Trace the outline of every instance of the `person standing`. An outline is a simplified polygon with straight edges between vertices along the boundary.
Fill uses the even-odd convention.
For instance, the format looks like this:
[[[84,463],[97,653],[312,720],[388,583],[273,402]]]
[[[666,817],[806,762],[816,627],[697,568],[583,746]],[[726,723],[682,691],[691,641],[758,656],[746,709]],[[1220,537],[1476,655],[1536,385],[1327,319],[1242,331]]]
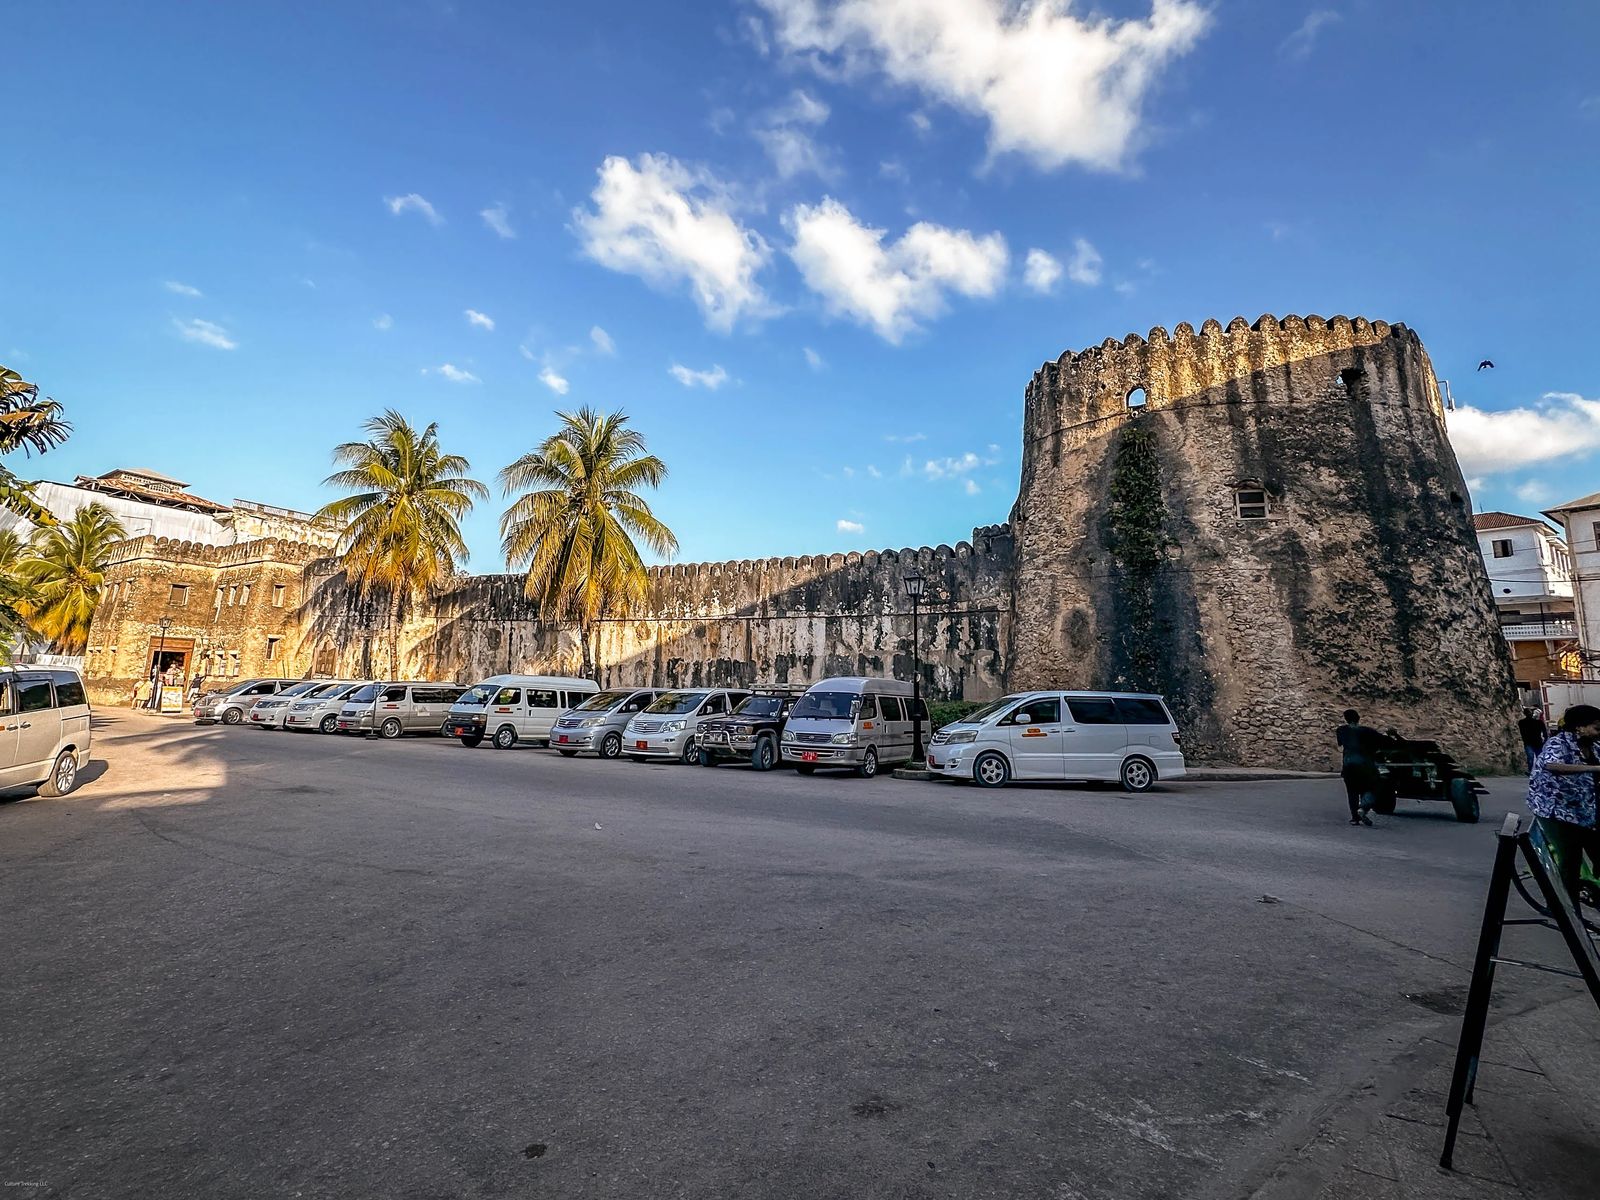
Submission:
[[[1600,833],[1597,829],[1596,776],[1600,774],[1600,760],[1595,751],[1600,734],[1600,707],[1577,704],[1564,711],[1558,732],[1546,740],[1536,759],[1530,777],[1527,804],[1551,852],[1563,887],[1577,905],[1583,855],[1587,854],[1592,864],[1600,870]]]
[[[1378,779],[1374,751],[1384,739],[1378,731],[1362,725],[1357,711],[1352,709],[1343,712],[1344,724],[1337,731],[1336,738],[1342,754],[1341,774],[1347,794],[1351,825],[1373,826],[1369,814],[1375,803],[1375,790]]]
[[[147,706],[150,694],[150,683],[148,679],[140,678],[134,685],[132,695],[132,707],[138,708]]]
[[[1524,746],[1530,776],[1539,753],[1548,738],[1548,729],[1544,720],[1537,709],[1525,707],[1522,719],[1518,723],[1519,732]]]

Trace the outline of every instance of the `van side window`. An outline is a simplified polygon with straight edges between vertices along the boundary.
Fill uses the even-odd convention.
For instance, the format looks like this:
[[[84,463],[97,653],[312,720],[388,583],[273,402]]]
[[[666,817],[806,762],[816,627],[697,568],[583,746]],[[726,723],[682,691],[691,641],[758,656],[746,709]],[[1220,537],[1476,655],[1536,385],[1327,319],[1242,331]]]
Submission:
[[[77,676],[69,672],[56,672],[52,674],[55,682],[56,703],[60,707],[76,706],[86,704],[87,700],[83,684]],[[4,707],[0,704],[0,711],[4,711]]]
[[[1170,718],[1165,708],[1159,701],[1140,698],[1119,698],[1114,702],[1117,713],[1121,723],[1132,725],[1158,725],[1165,726],[1170,724]]]
[[[0,714],[9,714],[12,710],[12,680],[8,677],[0,680]]]
[[[882,718],[887,721],[898,721],[906,719],[902,708],[900,699],[896,697],[884,696],[881,700]]]
[[[383,693],[381,699],[385,702],[401,702],[407,699],[408,689],[406,686],[388,687]]]
[[[527,695],[529,708],[554,708],[558,706],[558,694],[555,690],[533,689],[529,688]]]
[[[625,713],[641,712],[654,698],[653,694],[647,693],[642,693],[628,699],[620,710]]]
[[[500,689],[493,702],[496,706],[509,706],[521,704],[521,689],[516,687],[507,687]]]
[[[1118,723],[1115,705],[1111,699],[1083,699],[1073,698],[1068,700],[1069,710],[1074,721],[1082,725],[1106,725]]]
[[[1023,714],[1028,717],[1027,725],[1057,724],[1060,720],[1060,702],[1058,698],[1036,698],[1025,702],[1018,707],[1006,721],[1012,724],[1022,724],[1016,718]]]
[[[703,705],[700,711],[702,715],[712,715],[724,713],[726,706],[724,697],[721,693],[710,696]]]
[[[876,719],[878,712],[876,698],[871,695],[863,695],[860,700],[860,705],[857,715],[858,719]]]
[[[928,722],[930,718],[925,700],[919,697],[916,702],[916,719],[920,722]]]
[[[26,678],[19,680],[17,712],[24,713],[47,710],[52,707],[51,685],[47,679],[35,679]]]

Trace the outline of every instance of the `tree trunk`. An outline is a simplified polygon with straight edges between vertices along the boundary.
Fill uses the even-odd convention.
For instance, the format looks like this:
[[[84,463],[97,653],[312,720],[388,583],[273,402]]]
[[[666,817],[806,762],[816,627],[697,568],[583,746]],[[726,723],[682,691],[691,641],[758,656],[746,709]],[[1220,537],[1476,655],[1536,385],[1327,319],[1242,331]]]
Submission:
[[[400,677],[400,648],[401,630],[400,625],[401,593],[397,588],[391,591],[389,610],[390,648],[390,664],[389,681],[397,681]]]
[[[579,618],[579,629],[582,659],[582,673],[584,678],[592,679],[596,678],[595,665],[592,642],[593,630],[591,621],[586,618]]]

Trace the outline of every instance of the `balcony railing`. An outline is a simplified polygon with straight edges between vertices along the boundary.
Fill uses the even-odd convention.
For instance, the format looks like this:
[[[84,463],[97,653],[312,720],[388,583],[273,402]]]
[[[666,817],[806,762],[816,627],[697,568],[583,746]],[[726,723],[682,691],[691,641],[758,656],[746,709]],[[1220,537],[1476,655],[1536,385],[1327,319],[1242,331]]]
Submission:
[[[1540,622],[1525,622],[1501,625],[1502,632],[1508,641],[1571,639],[1577,637],[1577,628],[1575,620],[1553,619]]]

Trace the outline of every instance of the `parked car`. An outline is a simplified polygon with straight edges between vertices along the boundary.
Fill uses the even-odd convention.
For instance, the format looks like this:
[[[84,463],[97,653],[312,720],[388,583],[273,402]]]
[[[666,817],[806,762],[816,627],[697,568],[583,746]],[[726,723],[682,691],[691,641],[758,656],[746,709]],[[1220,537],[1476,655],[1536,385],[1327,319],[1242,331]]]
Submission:
[[[306,680],[294,684],[273,695],[260,698],[248,711],[246,721],[250,726],[260,729],[281,729],[286,712],[296,699],[314,696],[327,691],[334,685],[327,680]]]
[[[600,690],[593,680],[564,677],[512,675],[495,675],[468,689],[464,689],[447,714],[443,734],[459,738],[464,746],[476,747],[488,736],[495,748],[508,749],[520,741],[549,742],[553,725],[563,712]]]
[[[1182,778],[1186,771],[1178,731],[1163,698],[1157,695],[1045,690],[1008,695],[934,734],[927,758],[929,769],[947,778],[971,779],[986,787],[1001,787],[1011,780],[1117,780],[1129,792],[1145,792],[1159,780]]]
[[[703,720],[697,734],[698,760],[703,767],[730,761],[747,761],[757,771],[770,770],[781,762],[780,739],[791,709],[804,693],[802,688],[771,687],[759,686],[729,716]]]
[[[848,767],[864,778],[873,778],[882,767],[910,761],[914,752],[912,684],[898,680],[864,677],[839,677],[824,680],[812,686],[792,708],[780,742],[784,762],[793,764],[801,774],[810,774],[820,767]],[[925,744],[930,729],[925,703],[915,717],[922,722]]]
[[[699,762],[696,732],[703,719],[727,714],[750,694],[746,689],[709,688],[665,692],[629,721],[624,730],[624,752],[637,763],[651,759],[675,759],[690,764]]]
[[[592,752],[602,758],[615,759],[622,753],[624,729],[633,716],[642,711],[660,695],[659,689],[622,689],[600,692],[585,699],[556,720],[551,731],[550,744],[564,756],[571,757],[583,752]]]
[[[75,670],[54,668],[0,668],[0,728],[17,736],[0,739],[0,789],[36,785],[39,796],[62,797],[75,789],[80,771],[90,763],[90,707],[80,675]]]
[[[326,690],[301,696],[287,707],[283,719],[283,728],[287,731],[333,733],[337,731],[338,719],[345,703],[360,689],[370,685],[371,681],[331,681]]]
[[[389,740],[410,733],[439,734],[450,707],[466,689],[458,685],[415,681],[371,683],[352,693],[342,706],[337,723],[339,733],[364,734],[376,725],[378,734]]]
[[[228,688],[206,694],[197,701],[192,711],[195,724],[216,724],[237,725],[243,722],[251,707],[261,698],[273,695],[300,681],[282,678],[240,680]]]

